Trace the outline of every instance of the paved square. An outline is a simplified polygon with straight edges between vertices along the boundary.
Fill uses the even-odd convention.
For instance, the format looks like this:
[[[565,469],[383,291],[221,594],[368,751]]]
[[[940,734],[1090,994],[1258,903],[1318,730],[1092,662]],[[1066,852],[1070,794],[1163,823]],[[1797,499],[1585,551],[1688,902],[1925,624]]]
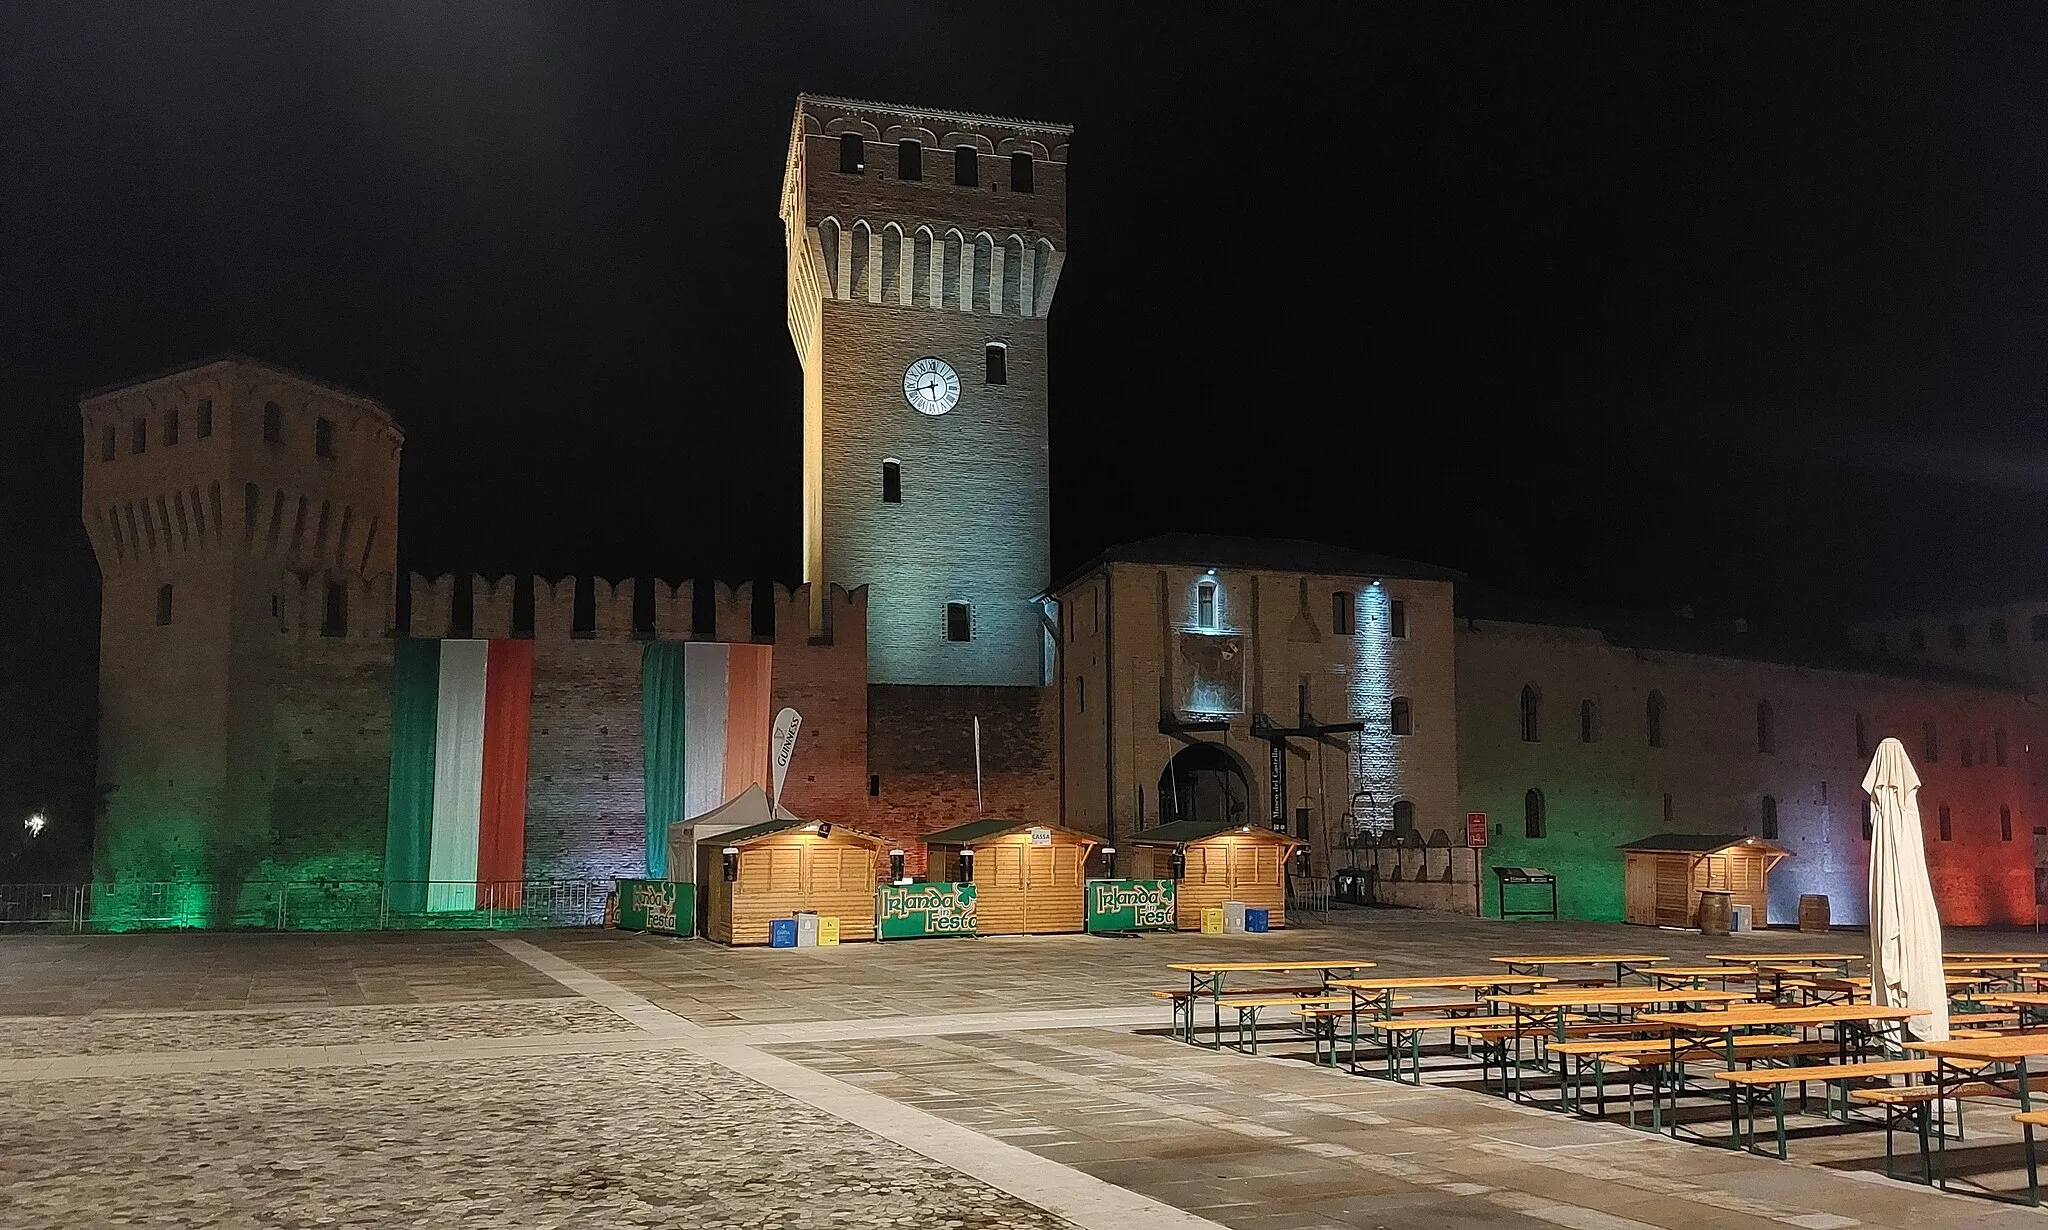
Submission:
[[[1272,936],[939,940],[774,952],[591,931],[490,935],[169,935],[0,939],[0,1226],[507,1226],[1238,1228],[1562,1226],[1580,1230],[2048,1225],[2039,1211],[1884,1179],[1882,1131],[1796,1118],[1790,1163],[1708,1146],[1726,1138],[1725,1110],[1702,1105],[1679,1141],[1624,1126],[1619,1090],[1607,1123],[1481,1093],[1476,1069],[1451,1052],[1433,1056],[1421,1089],[1311,1066],[1304,1045],[1278,1039],[1258,1057],[1188,1047],[1163,1036],[1166,1010],[1145,992],[1176,983],[1166,964],[1185,959],[1369,959],[1385,974],[1484,970],[1491,955],[1534,950],[1646,949],[1686,960],[1728,951],[1813,949],[1814,939],[1787,932],[1726,938],[1579,924],[1514,924],[1375,910]],[[1951,1176],[2009,1194],[2024,1184],[2004,1104],[1971,1102],[1968,1141],[1951,1143]],[[1970,947],[2032,947],[2032,935],[1968,936]],[[1863,938],[1842,934],[1821,946],[1854,950]]]

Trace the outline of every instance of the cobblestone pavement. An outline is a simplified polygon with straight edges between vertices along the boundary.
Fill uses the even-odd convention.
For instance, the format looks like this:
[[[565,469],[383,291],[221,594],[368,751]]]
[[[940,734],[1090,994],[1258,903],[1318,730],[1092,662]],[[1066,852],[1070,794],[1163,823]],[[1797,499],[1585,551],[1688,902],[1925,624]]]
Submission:
[[[1486,957],[1519,951],[1649,948],[1686,961],[1726,951],[1857,950],[1861,935],[1721,938],[1588,925],[1504,925],[1409,913],[1375,913],[1267,937],[941,941],[774,952],[593,932],[480,935],[15,937],[0,942],[1,1226],[582,1226],[958,1228],[1079,1226],[1089,1230],[1396,1230],[1435,1226],[1644,1230],[2048,1227],[2040,1212],[1881,1178],[1883,1133],[1800,1119],[1790,1164],[1708,1146],[1723,1118],[1679,1141],[1484,1095],[1458,1056],[1436,1055],[1421,1089],[1319,1068],[1284,1040],[1259,1057],[1191,1048],[1160,1036],[1166,1013],[1145,992],[1175,983],[1167,962],[1205,957],[1374,959],[1383,973],[1487,969]],[[2019,1184],[2006,1107],[1972,1102],[1970,1141],[1951,1144],[1953,1174],[2007,1193]],[[1964,935],[1953,946],[2033,947],[2032,935]]]

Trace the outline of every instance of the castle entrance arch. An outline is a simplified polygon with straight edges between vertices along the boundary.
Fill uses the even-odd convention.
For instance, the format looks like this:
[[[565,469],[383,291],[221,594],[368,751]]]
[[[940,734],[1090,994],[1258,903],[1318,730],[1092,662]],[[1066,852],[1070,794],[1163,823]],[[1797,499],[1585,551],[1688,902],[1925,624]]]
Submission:
[[[1158,781],[1159,823],[1182,821],[1249,823],[1249,776],[1241,759],[1229,749],[1216,743],[1193,743],[1177,751],[1164,768]]]

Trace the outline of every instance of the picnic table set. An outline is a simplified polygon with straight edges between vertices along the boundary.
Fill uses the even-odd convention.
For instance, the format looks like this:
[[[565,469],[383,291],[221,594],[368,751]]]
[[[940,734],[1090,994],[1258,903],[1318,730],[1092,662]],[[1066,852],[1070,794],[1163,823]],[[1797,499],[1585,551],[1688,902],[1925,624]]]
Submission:
[[[1904,1024],[1932,1009],[1871,1004],[1871,977],[1849,971],[1862,955],[1836,952],[1729,953],[1681,964],[1654,952],[1506,954],[1485,959],[1485,968],[1433,974],[1376,975],[1371,960],[1182,963],[1168,967],[1187,978],[1186,988],[1153,993],[1173,1003],[1173,1034],[1180,1042],[1257,1054],[1262,1030],[1310,1040],[1312,1062],[1351,1073],[1420,1086],[1436,1057],[1447,1056],[1446,1072],[1476,1072],[1481,1090],[1571,1113],[1607,1118],[1611,1081],[1625,1085],[1630,1126],[1787,1157],[1787,1096],[1807,1110],[1809,1089],[1820,1088],[1824,1117],[1850,1123],[1882,1116],[1887,1174],[1894,1174],[1894,1134],[1917,1140],[1920,1181],[1946,1183],[1946,1144],[1961,1137],[1963,1101],[1991,1096],[2016,1100],[2025,1142],[2028,1203],[2040,1203],[2033,1128],[2048,1127],[2048,1110],[2034,1111],[2026,1061],[2048,1053],[2048,994],[2048,953],[1951,953],[1941,972],[1948,989],[1950,1038],[1936,1043],[1914,1039]],[[1726,1137],[1680,1112],[1686,1099],[1726,1103]],[[1443,1038],[1448,1047],[1426,1051],[1425,1038]],[[1636,1100],[1647,1084],[1648,1105],[1640,1116]]]

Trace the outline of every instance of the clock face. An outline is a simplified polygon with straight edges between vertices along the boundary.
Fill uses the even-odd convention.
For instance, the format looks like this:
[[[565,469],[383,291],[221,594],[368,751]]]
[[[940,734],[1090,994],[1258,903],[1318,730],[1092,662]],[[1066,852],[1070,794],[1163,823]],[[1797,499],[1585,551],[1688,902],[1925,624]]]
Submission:
[[[926,357],[918,360],[907,369],[903,383],[904,394],[911,407],[926,415],[933,416],[943,415],[955,407],[959,399],[960,383],[957,373],[949,364],[935,357]]]

